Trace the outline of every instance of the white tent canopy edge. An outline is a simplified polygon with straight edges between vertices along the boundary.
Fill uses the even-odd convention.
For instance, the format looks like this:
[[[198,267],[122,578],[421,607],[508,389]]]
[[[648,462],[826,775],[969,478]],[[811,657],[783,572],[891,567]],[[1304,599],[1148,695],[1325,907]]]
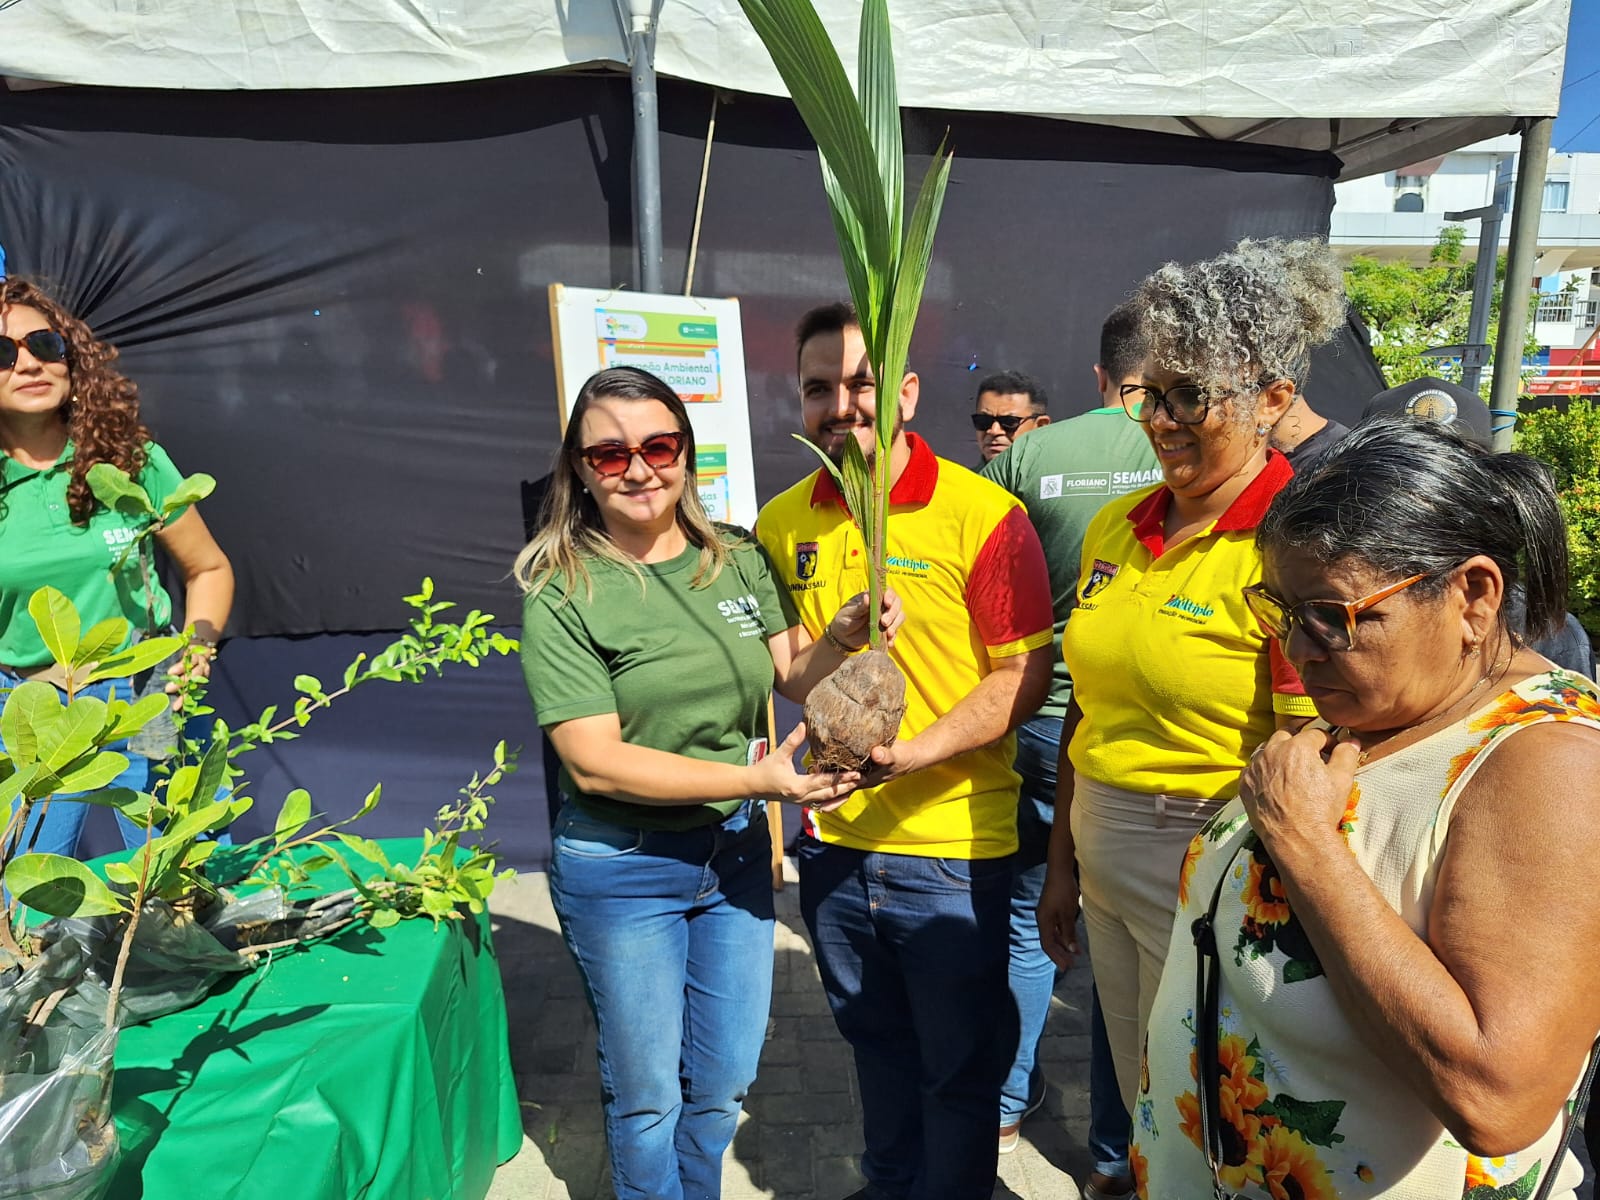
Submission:
[[[1389,170],[1513,128],[1518,118],[1556,114],[1571,0],[969,0],[891,0],[901,101],[911,107],[1022,113],[1188,135],[1332,151],[1345,160],[1345,178]],[[627,66],[627,39],[614,0],[11,0],[0,0],[0,71],[15,88],[29,82],[205,90],[339,88],[424,85],[605,65]],[[658,0],[656,68],[663,75],[738,91],[783,95],[783,86],[736,0]],[[847,63],[853,63],[859,0],[815,0]]]

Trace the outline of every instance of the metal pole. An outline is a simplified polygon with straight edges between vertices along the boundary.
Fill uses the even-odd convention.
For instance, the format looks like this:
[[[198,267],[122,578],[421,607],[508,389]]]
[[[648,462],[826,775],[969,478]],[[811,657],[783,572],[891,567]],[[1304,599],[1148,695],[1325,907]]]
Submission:
[[[1478,245],[1468,331],[1462,358],[1462,386],[1475,394],[1479,388],[1487,347],[1487,336],[1498,253],[1498,243],[1502,212],[1497,202],[1478,209],[1461,212],[1446,212],[1445,218],[1452,221],[1479,220]]]
[[[1496,346],[1490,407],[1495,423],[1494,445],[1497,450],[1510,449],[1520,384],[1520,374],[1529,317],[1529,294],[1536,255],[1546,169],[1551,143],[1552,117],[1528,118],[1522,133],[1511,219],[1508,260]]]
[[[634,118],[634,193],[636,238],[640,261],[639,287],[648,293],[662,293],[662,225],[657,86],[653,60],[654,30],[653,0],[628,0],[630,57]]]

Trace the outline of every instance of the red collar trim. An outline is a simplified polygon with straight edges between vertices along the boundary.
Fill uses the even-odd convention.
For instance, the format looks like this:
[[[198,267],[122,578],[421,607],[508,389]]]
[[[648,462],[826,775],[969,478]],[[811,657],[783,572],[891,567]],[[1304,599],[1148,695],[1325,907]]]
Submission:
[[[1212,526],[1213,533],[1255,529],[1264,517],[1273,498],[1292,477],[1293,471],[1287,458],[1275,449],[1269,451],[1268,462]],[[1164,523],[1174,494],[1164,484],[1128,512],[1128,520],[1133,524],[1135,536],[1156,558],[1165,550]]]
[[[891,488],[890,505],[929,503],[933,498],[938,474],[938,460],[926,442],[914,433],[907,431],[905,435],[910,449],[910,457],[905,469]],[[826,469],[818,469],[809,504],[814,507],[830,502],[844,506],[844,499],[831,474]]]

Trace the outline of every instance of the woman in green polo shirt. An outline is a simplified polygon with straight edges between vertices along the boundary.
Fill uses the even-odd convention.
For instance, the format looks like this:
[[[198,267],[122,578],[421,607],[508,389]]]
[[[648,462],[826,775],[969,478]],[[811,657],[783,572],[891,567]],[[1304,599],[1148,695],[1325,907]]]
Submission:
[[[797,774],[792,765],[804,726],[766,756],[766,708],[773,684],[797,701],[867,639],[865,597],[851,599],[812,645],[760,544],[742,531],[711,523],[697,498],[694,436],[683,403],[665,383],[643,371],[618,367],[587,380],[575,402],[534,537],[517,561],[516,575],[526,591],[522,661],[537,714],[560,756],[563,805],[554,830],[549,879],[552,899],[595,1014],[613,1187],[621,1200],[702,1200],[720,1195],[721,1166],[765,1038],[773,958],[773,907],[766,801],[828,804],[849,795],[856,774]],[[899,620],[897,601],[885,612],[884,627],[892,632]]]
[[[86,627],[115,615],[127,619],[138,633],[155,633],[171,626],[173,601],[157,579],[144,580],[137,553],[123,554],[150,518],[124,515],[97,503],[86,479],[91,466],[108,462],[131,474],[158,506],[178,486],[180,474],[140,421],[137,387],[114,367],[117,351],[33,283],[0,278],[0,687],[11,688],[27,678],[62,683],[26,606],[32,594],[46,584],[64,593],[75,604]],[[183,509],[154,536],[183,579],[186,618],[195,638],[175,670],[206,675],[233,598],[232,567],[196,510]],[[89,805],[58,795],[41,816],[36,808],[22,839],[35,850],[74,855]],[[148,790],[152,759],[118,744],[131,765],[108,786]],[[129,698],[127,681],[108,681],[79,689],[77,694]],[[128,845],[143,843],[144,831],[118,816]],[[159,690],[164,676],[158,671],[145,686]]]

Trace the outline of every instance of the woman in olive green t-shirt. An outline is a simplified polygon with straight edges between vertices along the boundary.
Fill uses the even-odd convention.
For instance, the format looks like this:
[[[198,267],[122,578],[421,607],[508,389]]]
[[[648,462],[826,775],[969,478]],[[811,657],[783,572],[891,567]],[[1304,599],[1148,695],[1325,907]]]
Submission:
[[[549,880],[553,902],[595,1013],[613,1185],[622,1200],[673,1200],[720,1195],[721,1164],[764,1041],[771,985],[773,921],[767,800],[826,805],[847,797],[860,777],[849,773],[798,774],[791,760],[804,738],[803,725],[766,755],[766,705],[773,684],[796,701],[868,639],[865,598],[848,602],[815,645],[805,633],[762,548],[743,531],[711,524],[698,500],[693,433],[683,403],[660,379],[640,370],[615,367],[589,378],[574,404],[537,530],[515,567],[526,592],[522,662],[538,716],[560,756],[563,805],[554,832]],[[891,633],[900,621],[897,601],[887,607],[883,624]]]
[[[111,617],[125,617],[132,629],[153,634],[170,626],[173,602],[158,580],[144,581],[137,554],[124,553],[150,518],[110,510],[95,499],[86,479],[91,467],[106,462],[123,469],[143,487],[159,507],[182,477],[140,421],[136,386],[113,367],[118,352],[38,287],[21,279],[0,279],[0,687],[12,687],[30,677],[62,684],[26,605],[36,589],[52,585],[75,604],[85,628]],[[154,538],[176,565],[184,584],[184,614],[194,636],[176,671],[206,675],[233,600],[233,569],[193,507],[168,520]],[[37,808],[19,844],[40,851],[74,855],[88,806],[56,795],[40,821]],[[130,750],[128,769],[108,786],[148,791],[151,759]],[[114,687],[127,700],[128,683],[119,680],[90,685],[75,694],[106,697]],[[143,843],[145,832],[118,815],[124,839],[130,846]]]

